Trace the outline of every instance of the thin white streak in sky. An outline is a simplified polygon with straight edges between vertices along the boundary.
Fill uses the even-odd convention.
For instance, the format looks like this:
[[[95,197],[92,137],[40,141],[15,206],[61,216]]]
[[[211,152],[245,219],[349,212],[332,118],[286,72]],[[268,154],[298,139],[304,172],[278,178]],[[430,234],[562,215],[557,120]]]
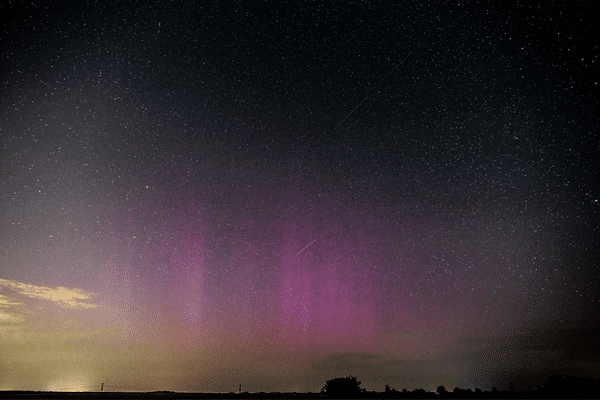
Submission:
[[[314,240],[302,249],[295,254],[296,256],[298,255],[307,248],[315,242],[318,240],[316,239],[314,239]]]
[[[415,51],[420,47],[421,47],[421,43],[416,47],[403,59],[387,74],[373,87],[376,87],[382,82],[391,74],[401,65],[402,65],[407,58]],[[334,128],[333,130],[335,131],[350,115],[354,113],[355,110],[359,108],[361,104],[365,102],[370,96],[370,94],[368,94],[365,98],[346,115]]]

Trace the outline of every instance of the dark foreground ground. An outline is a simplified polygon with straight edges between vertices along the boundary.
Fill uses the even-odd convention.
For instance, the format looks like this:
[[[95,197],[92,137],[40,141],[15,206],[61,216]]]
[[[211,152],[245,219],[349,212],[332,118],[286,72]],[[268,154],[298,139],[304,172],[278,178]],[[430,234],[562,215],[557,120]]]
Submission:
[[[0,399],[69,399],[73,400],[82,399],[94,399],[98,400],[107,399],[211,399],[272,399],[330,399],[327,396],[316,393],[214,393],[193,393],[171,392],[60,392],[38,391],[0,391]]]
[[[69,399],[73,400],[84,399],[94,399],[98,400],[107,399],[224,399],[285,399],[328,399],[330,398],[322,394],[308,393],[204,393],[159,392],[56,392],[34,391],[0,391],[0,399]]]
[[[69,399],[73,400],[84,399],[204,399],[268,399],[272,400],[287,399],[293,400],[298,399],[330,399],[331,397],[318,393],[191,393],[169,392],[55,392],[17,391],[0,391],[0,399]],[[468,398],[473,399],[532,399],[555,398],[600,398],[600,393],[562,393],[532,390],[521,392],[504,392],[456,393],[448,393],[444,395],[428,392],[418,394],[397,392],[393,393],[383,393],[367,392],[354,399],[454,399]]]

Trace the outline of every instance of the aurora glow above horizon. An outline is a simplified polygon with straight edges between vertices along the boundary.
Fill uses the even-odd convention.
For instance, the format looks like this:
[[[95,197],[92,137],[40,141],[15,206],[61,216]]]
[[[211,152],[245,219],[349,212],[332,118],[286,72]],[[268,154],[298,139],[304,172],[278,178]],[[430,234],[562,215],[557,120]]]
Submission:
[[[348,5],[348,16],[334,8],[273,6],[278,17],[239,5],[225,11],[206,5],[180,7],[155,4],[143,9],[76,5],[73,11],[15,11],[9,67],[2,97],[2,177],[0,192],[0,390],[97,390],[103,382],[107,390],[237,391],[240,383],[247,392],[318,391],[327,379],[353,374],[370,390],[452,387],[535,387],[555,371],[588,376],[600,370],[596,352],[598,297],[597,255],[591,252],[599,231],[593,222],[599,211],[596,193],[587,179],[595,170],[584,132],[594,132],[593,100],[547,89],[560,86],[552,72],[541,73],[523,89],[524,65],[538,65],[535,50],[508,61],[521,46],[508,40],[504,18],[475,9],[467,19],[459,6],[431,6],[431,16],[416,4],[403,8],[368,3]],[[31,66],[26,60],[41,59],[49,48],[48,68]],[[410,40],[424,26],[434,26],[419,44]],[[24,35],[41,24],[53,34]],[[523,72],[499,66],[512,61]]]

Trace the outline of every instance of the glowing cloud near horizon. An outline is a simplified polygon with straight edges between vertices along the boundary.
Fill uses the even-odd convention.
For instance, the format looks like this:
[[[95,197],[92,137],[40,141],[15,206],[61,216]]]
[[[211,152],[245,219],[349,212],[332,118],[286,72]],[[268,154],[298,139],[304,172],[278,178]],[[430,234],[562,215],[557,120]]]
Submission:
[[[8,288],[22,295],[32,298],[47,300],[54,302],[62,307],[71,308],[96,308],[97,305],[80,301],[83,300],[89,300],[96,294],[83,291],[85,290],[62,287],[53,288],[18,282],[4,279],[0,279],[0,285]],[[15,305],[19,303],[5,303],[9,305]]]

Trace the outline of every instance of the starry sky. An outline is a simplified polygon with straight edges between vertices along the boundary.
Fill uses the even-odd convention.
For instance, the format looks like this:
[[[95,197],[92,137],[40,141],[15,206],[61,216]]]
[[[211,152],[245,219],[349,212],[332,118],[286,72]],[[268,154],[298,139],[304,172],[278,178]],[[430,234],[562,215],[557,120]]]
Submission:
[[[560,1],[510,7],[483,1],[361,1],[121,1],[9,2],[0,8],[3,17],[0,39],[0,390],[98,390],[102,382],[107,390],[238,391],[318,391],[327,379],[356,374],[368,390],[456,387],[534,388],[555,372],[600,379],[599,190],[598,43],[592,2]]]

